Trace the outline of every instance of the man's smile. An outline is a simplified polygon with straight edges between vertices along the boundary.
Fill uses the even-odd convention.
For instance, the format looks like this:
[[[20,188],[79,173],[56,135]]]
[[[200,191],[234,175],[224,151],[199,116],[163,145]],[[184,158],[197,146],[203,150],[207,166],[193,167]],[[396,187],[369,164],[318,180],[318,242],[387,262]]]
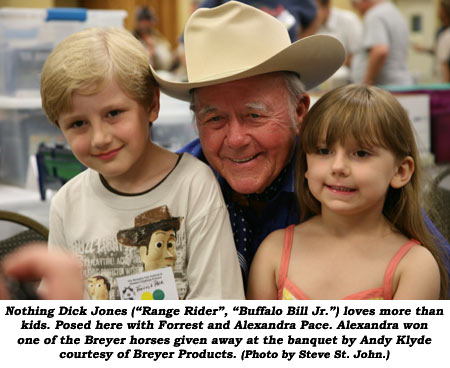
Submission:
[[[259,152],[258,154],[245,158],[237,159],[239,158],[229,158],[232,162],[237,163],[245,163],[250,161],[254,159],[259,156]]]

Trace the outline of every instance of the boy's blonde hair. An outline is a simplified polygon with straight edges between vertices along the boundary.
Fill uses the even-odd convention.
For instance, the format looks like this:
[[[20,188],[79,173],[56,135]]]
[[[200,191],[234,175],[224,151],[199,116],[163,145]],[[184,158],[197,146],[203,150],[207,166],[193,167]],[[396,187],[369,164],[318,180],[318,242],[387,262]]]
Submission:
[[[143,45],[130,33],[124,29],[114,28],[89,28],[71,35],[58,44],[47,59],[42,71],[40,89],[43,109],[51,122],[58,126],[58,116],[63,112],[70,111],[72,107],[72,96],[75,91],[80,94],[89,95],[97,93],[109,82],[115,80],[127,95],[145,107],[150,107],[154,100],[156,83],[149,68],[148,55]]]
[[[442,260],[443,256],[437,246],[435,241],[425,226],[421,209],[421,169],[419,153],[415,141],[413,129],[406,111],[392,94],[378,87],[363,85],[348,85],[334,90],[324,95],[309,111],[302,125],[297,153],[297,195],[300,203],[301,215],[302,220],[321,213],[321,204],[310,192],[305,174],[307,170],[306,154],[316,152],[318,143],[325,134],[326,145],[329,147],[336,143],[345,144],[347,139],[353,139],[362,147],[379,146],[390,151],[399,160],[409,156],[414,160],[415,168],[410,180],[406,185],[398,189],[389,187],[383,210],[384,216],[399,230],[407,237],[416,239],[429,249],[438,262],[441,275],[441,296],[446,295],[448,275]]]

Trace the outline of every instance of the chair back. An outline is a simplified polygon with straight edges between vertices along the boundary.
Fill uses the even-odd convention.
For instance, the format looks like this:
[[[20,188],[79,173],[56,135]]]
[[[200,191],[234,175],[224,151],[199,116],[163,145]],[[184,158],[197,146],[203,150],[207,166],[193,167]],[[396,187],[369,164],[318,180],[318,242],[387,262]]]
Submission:
[[[49,230],[43,225],[29,217],[13,212],[0,210],[0,260],[7,254],[24,245],[35,242],[47,242],[48,238]]]

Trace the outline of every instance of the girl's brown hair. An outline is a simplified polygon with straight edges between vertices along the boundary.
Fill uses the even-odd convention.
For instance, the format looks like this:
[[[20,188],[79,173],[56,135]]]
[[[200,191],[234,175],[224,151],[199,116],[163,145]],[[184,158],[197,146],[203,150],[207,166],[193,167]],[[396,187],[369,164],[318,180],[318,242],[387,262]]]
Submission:
[[[422,173],[419,154],[415,141],[413,129],[406,111],[392,94],[378,87],[363,85],[349,85],[330,91],[316,102],[308,113],[302,125],[297,153],[297,186],[296,190],[301,210],[301,220],[321,213],[321,203],[310,193],[305,173],[307,171],[306,154],[315,152],[319,141],[325,132],[326,145],[331,146],[335,143],[345,144],[346,138],[352,138],[362,147],[379,146],[390,151],[399,160],[409,156],[414,160],[415,168],[410,180],[405,186],[397,189],[389,187],[383,210],[384,216],[400,231],[407,237],[416,239],[432,253],[438,264],[441,277],[441,298],[446,298],[447,294],[448,274],[443,262],[444,254],[438,246],[437,242],[426,228],[421,207],[421,179]]]

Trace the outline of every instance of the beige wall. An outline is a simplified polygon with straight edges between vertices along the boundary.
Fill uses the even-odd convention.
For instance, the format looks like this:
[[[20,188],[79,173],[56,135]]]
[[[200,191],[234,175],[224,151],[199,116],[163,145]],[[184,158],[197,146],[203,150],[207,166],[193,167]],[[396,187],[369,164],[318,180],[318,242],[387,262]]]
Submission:
[[[0,7],[16,7],[37,8],[45,8],[52,7],[54,2],[53,0],[38,0],[34,1],[28,0],[0,0]]]
[[[10,7],[33,8],[40,8],[61,7],[78,7],[78,0],[0,0],[0,7]]]

